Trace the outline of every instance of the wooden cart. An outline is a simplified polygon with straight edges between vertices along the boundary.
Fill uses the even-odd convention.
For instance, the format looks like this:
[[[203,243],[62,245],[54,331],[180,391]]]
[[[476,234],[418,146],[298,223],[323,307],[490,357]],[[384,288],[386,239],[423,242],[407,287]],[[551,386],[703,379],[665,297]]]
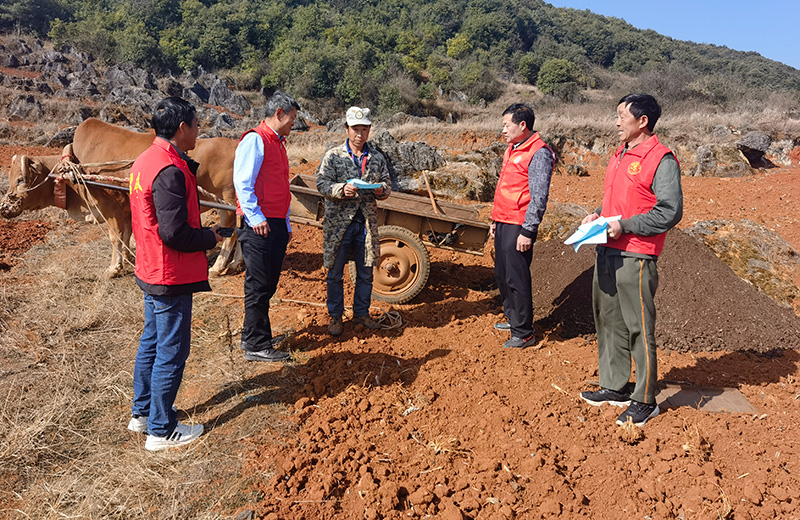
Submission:
[[[379,264],[375,267],[372,298],[376,300],[394,303],[403,303],[409,301],[422,291],[428,279],[430,268],[430,259],[426,246],[462,252],[482,256],[485,243],[489,235],[489,224],[478,219],[478,206],[467,206],[445,202],[436,202],[437,212],[428,198],[401,193],[392,193],[385,201],[378,201],[379,232],[381,249]],[[324,216],[324,198],[316,189],[316,177],[308,175],[295,175],[290,182],[291,199],[290,216],[292,221],[321,227]],[[355,275],[355,266],[350,264],[351,277]]]

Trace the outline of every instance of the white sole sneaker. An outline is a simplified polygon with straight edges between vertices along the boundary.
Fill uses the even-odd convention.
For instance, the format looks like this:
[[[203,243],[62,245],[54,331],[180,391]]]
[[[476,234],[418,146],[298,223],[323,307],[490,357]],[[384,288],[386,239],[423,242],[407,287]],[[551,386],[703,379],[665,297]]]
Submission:
[[[157,437],[152,435],[148,435],[145,444],[145,449],[149,451],[159,451],[165,449],[184,445],[192,442],[202,435],[204,428],[202,424],[194,425],[186,425],[178,422],[175,428],[171,434],[165,437]]]
[[[127,429],[133,432],[140,433],[147,433],[147,424],[148,416],[132,416],[128,424]],[[173,411],[177,412],[178,408],[174,405],[172,407]]]
[[[127,426],[127,429],[133,432],[140,433],[145,433],[147,430],[147,424],[148,416],[139,416],[137,417],[131,417],[131,418]]]

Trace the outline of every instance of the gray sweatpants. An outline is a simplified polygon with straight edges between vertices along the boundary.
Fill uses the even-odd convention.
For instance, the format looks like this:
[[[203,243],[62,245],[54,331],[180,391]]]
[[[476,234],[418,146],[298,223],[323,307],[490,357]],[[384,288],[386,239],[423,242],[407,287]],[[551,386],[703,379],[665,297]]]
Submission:
[[[636,401],[651,404],[655,403],[657,376],[657,356],[655,340],[655,312],[654,298],[658,284],[657,261],[652,259],[635,258],[606,253],[598,249],[593,281],[593,311],[598,341],[599,379],[601,387],[620,391],[630,379],[632,358],[636,369],[636,383],[631,398]]]

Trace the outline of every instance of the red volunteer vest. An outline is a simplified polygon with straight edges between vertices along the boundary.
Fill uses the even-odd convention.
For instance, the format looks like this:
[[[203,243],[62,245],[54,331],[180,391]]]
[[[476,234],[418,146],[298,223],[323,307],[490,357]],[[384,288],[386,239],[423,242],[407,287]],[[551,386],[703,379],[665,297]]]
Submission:
[[[188,223],[192,228],[201,228],[200,215],[196,179],[189,169],[186,163],[168,141],[157,137],[149,148],[138,157],[131,168],[130,185],[130,204],[132,215],[132,227],[136,245],[135,275],[144,282],[153,285],[179,285],[204,281],[208,279],[207,270],[207,258],[204,252],[182,252],[171,248],[164,244],[158,233],[158,226],[152,192],[152,185],[157,175],[167,166],[176,165],[184,174],[187,197]]]
[[[261,137],[264,147],[263,161],[255,182],[254,190],[259,206],[265,218],[286,218],[288,213],[291,200],[291,195],[289,185],[289,166],[288,159],[283,142],[269,126],[263,121],[257,127],[244,133],[241,138],[251,132],[255,132]],[[243,215],[240,204],[237,197],[237,207],[236,214]]]
[[[601,216],[608,217],[619,215],[624,219],[650,211],[657,201],[651,187],[655,173],[663,157],[672,151],[660,143],[655,134],[644,142],[622,154],[624,145],[617,149],[607,168],[604,183],[604,193]],[[630,233],[624,233],[617,239],[609,241],[605,246],[630,252],[660,256],[667,233],[651,236],[641,236]]]
[[[498,222],[520,225],[524,223],[525,215],[531,199],[528,178],[528,169],[531,161],[536,152],[544,147],[549,149],[536,132],[523,143],[515,149],[510,145],[504,155],[503,163],[494,197],[491,219]]]

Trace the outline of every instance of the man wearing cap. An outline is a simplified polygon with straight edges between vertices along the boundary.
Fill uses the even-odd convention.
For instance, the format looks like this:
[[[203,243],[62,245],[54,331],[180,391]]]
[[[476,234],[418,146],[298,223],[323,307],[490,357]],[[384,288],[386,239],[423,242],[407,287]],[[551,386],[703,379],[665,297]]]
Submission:
[[[325,217],[323,225],[323,264],[328,270],[327,279],[327,308],[331,318],[328,330],[331,335],[338,336],[343,332],[342,316],[344,311],[343,272],[348,260],[354,260],[356,268],[356,278],[353,308],[353,322],[369,329],[380,329],[380,324],[371,319],[369,315],[373,278],[373,269],[380,257],[380,250],[376,201],[388,198],[391,192],[387,161],[383,155],[369,146],[368,141],[371,125],[369,109],[354,106],[347,109],[345,121],[346,142],[327,151],[322,160],[318,171],[317,186],[320,193],[325,196]]]
[[[241,336],[241,347],[244,351],[244,359],[251,361],[283,361],[290,355],[275,348],[284,337],[273,337],[269,317],[269,301],[276,291],[283,259],[291,236],[291,228],[288,215],[291,197],[289,182],[289,166],[284,140],[290,133],[300,106],[292,96],[278,90],[267,101],[265,111],[266,117],[258,126],[243,135],[235,153],[233,180],[237,197],[237,231],[246,268],[244,284],[244,320]]]

